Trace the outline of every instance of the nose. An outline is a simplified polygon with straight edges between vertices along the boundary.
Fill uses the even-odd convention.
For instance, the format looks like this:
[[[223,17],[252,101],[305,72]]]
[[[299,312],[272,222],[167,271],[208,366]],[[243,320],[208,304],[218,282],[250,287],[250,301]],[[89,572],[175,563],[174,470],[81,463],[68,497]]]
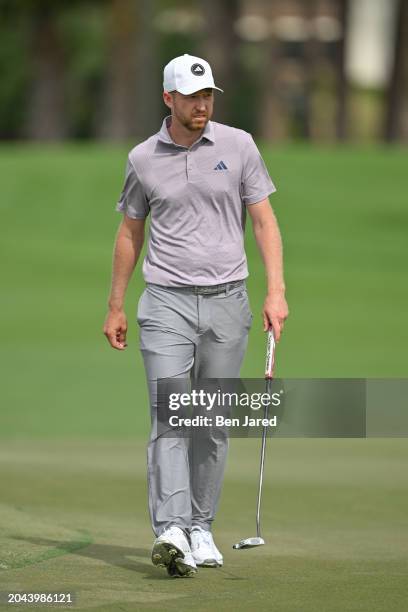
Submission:
[[[197,109],[205,110],[205,98],[203,97],[197,97],[196,100],[196,105]]]

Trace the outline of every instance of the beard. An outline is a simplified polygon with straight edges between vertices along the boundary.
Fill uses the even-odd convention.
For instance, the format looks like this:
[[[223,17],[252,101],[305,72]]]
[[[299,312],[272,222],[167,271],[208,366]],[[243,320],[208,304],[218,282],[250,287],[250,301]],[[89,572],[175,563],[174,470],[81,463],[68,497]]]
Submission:
[[[199,116],[188,117],[182,114],[175,108],[175,114],[179,122],[187,129],[192,132],[199,131],[203,130],[207,124],[210,118],[209,114],[203,114]]]

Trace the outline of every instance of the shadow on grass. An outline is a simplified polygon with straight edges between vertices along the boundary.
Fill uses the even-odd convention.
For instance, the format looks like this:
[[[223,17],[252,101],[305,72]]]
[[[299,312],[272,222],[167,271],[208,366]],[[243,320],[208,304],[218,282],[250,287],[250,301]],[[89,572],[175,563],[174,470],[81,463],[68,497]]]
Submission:
[[[30,537],[14,536],[14,539],[23,541],[40,546],[47,546],[48,550],[36,557],[28,558],[25,563],[22,559],[18,567],[30,565],[55,557],[67,554],[73,554],[81,557],[98,560],[115,567],[144,574],[144,578],[162,580],[169,580],[167,573],[159,570],[150,564],[150,550],[116,545],[98,544],[88,540],[76,541],[61,541],[38,537]],[[146,562],[137,561],[130,557],[146,557]]]
[[[151,551],[147,549],[140,549],[131,547],[93,543],[88,534],[88,539],[65,541],[52,540],[47,538],[14,536],[14,539],[41,546],[47,546],[48,550],[35,557],[31,557],[25,560],[21,560],[18,567],[23,567],[37,563],[66,554],[74,554],[86,558],[98,560],[112,566],[142,574],[144,579],[155,580],[169,580],[167,572],[162,569],[156,568],[150,564],[150,557]],[[217,572],[223,575],[224,580],[245,580],[245,578],[236,575],[222,568],[218,568]],[[130,557],[146,557],[146,562],[135,561]],[[214,571],[214,569],[207,569],[203,571]]]

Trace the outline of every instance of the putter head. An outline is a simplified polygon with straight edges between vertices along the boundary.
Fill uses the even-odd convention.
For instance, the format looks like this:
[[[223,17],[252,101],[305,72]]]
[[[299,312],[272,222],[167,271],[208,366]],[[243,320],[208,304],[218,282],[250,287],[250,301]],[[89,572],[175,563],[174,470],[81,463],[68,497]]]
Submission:
[[[244,539],[237,543],[233,545],[233,549],[245,549],[263,545],[265,544],[265,541],[260,537],[253,537],[245,539]]]

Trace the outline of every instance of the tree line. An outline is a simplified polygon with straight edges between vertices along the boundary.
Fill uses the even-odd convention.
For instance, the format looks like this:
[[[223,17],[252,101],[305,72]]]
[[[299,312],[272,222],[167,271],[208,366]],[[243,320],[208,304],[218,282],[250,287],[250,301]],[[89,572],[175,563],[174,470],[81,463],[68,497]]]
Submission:
[[[108,140],[141,139],[158,130],[165,109],[161,100],[163,66],[173,57],[187,52],[205,57],[212,64],[216,80],[225,91],[216,101],[216,120],[239,126],[264,139],[346,140],[358,134],[358,121],[354,120],[350,103],[360,96],[348,83],[345,66],[350,0],[325,0],[325,4],[340,24],[340,35],[332,40],[318,40],[314,37],[282,38],[262,34],[262,24],[269,23],[286,5],[280,0],[256,1],[257,17],[248,12],[248,4],[239,0],[196,0],[192,2],[161,0],[0,0],[0,138],[4,140],[23,139],[45,141],[50,140],[99,138]],[[380,92],[365,92],[361,98],[377,106],[377,123],[372,128],[373,136],[390,142],[407,140],[408,40],[408,0],[398,0],[398,15],[392,68],[387,88]],[[311,20],[318,14],[323,4],[316,0],[292,3],[292,10]]]

